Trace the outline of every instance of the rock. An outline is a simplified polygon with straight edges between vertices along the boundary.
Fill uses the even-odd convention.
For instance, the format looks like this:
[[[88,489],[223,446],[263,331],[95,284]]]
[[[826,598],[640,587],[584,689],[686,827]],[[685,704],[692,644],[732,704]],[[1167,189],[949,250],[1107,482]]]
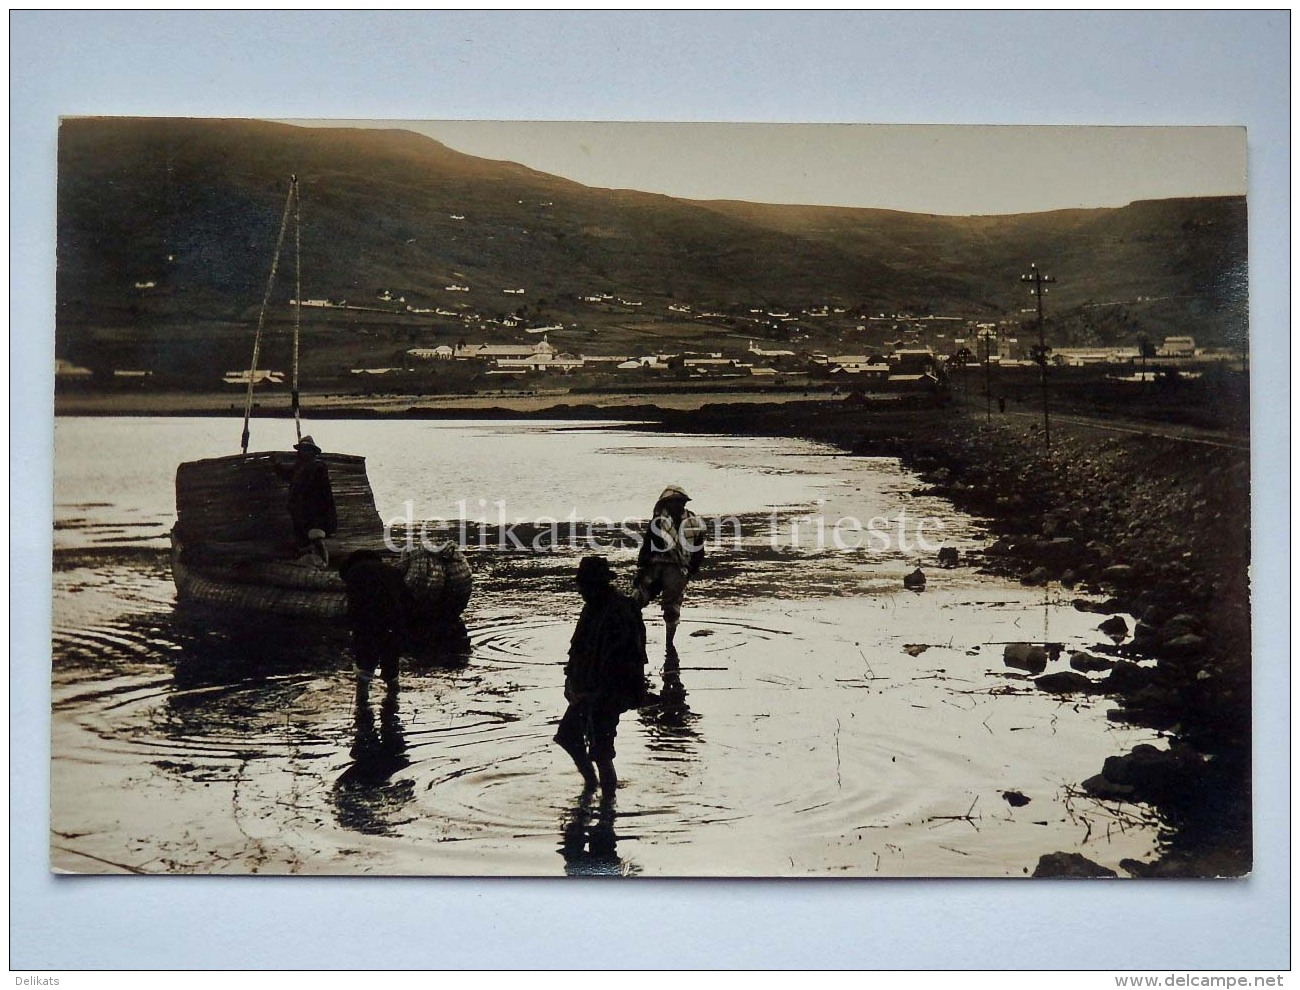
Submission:
[[[1202,776],[1205,766],[1204,759],[1191,747],[1181,743],[1174,743],[1169,750],[1161,750],[1149,744],[1139,744],[1129,755],[1108,757],[1103,767],[1102,776],[1111,784],[1130,788],[1134,800],[1157,803],[1180,796]]]
[[[1128,801],[1132,799],[1134,791],[1133,786],[1113,783],[1102,774],[1098,774],[1083,781],[1081,785],[1082,789],[1091,796],[1103,800]]]
[[[1129,629],[1127,622],[1122,616],[1112,616],[1101,623],[1098,628],[1118,644],[1128,637]]]
[[[1091,680],[1082,674],[1072,671],[1059,671],[1036,678],[1034,682],[1039,689],[1052,693],[1068,693],[1091,692],[1095,686]]]
[[[1158,604],[1152,604],[1146,608],[1141,617],[1141,622],[1153,627],[1160,627],[1167,620],[1168,614],[1167,610]]]
[[[1040,551],[1045,558],[1059,565],[1065,565],[1072,564],[1078,560],[1081,552],[1081,548],[1077,540],[1069,537],[1057,537],[1049,540],[1041,546]]]
[[[1032,875],[1036,878],[1063,877],[1112,878],[1119,877],[1115,871],[1096,863],[1077,853],[1056,852],[1042,855]]]
[[[1206,650],[1206,641],[1199,636],[1192,634],[1184,634],[1164,643],[1161,648],[1162,655],[1174,659],[1187,659],[1202,656]]]
[[[1002,792],[1001,796],[1013,807],[1021,807],[1031,802],[1031,799],[1019,791],[1009,790]]]
[[[943,546],[938,550],[938,562],[941,567],[950,568],[954,568],[958,566],[959,562],[959,553],[956,547]]]
[[[1004,664],[1011,667],[1024,670],[1034,674],[1039,674],[1045,669],[1048,659],[1046,650],[1041,646],[1024,643],[1006,644],[1004,651]]]
[[[1199,635],[1202,630],[1200,623],[1191,615],[1181,614],[1160,625],[1160,636],[1162,640],[1169,641],[1187,635]]]
[[[1034,586],[1042,586],[1047,584],[1050,579],[1050,573],[1046,567],[1039,566],[1021,577],[1021,583],[1025,585]]]
[[[700,629],[691,632],[689,635],[693,637],[706,637],[714,635],[713,629]]]
[[[1122,586],[1130,585],[1134,579],[1134,570],[1131,565],[1123,564],[1115,564],[1105,568],[1100,576],[1102,580],[1111,584]]]
[[[903,584],[905,588],[916,591],[924,591],[926,584],[926,578],[923,572],[918,568],[911,573],[904,576],[903,580]]]
[[[1084,672],[1094,672],[1113,669],[1115,662],[1110,660],[1093,656],[1083,652],[1076,652],[1071,654],[1069,662],[1073,669]]]
[[[1066,569],[1062,574],[1059,579],[1062,586],[1068,589],[1073,589],[1078,582],[1078,576],[1073,569]]]
[[[1116,662],[1107,678],[1100,685],[1101,690],[1109,694],[1126,694],[1137,691],[1151,683],[1155,677],[1155,672],[1130,661],[1121,660]]]

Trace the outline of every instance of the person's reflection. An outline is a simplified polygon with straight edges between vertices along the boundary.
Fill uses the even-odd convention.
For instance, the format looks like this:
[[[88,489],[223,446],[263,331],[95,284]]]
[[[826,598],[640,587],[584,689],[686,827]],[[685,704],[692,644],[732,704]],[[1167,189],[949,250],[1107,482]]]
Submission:
[[[449,669],[463,667],[469,663],[471,651],[471,641],[467,627],[461,619],[455,619],[420,624],[413,629],[406,646],[408,660],[413,670]]]
[[[690,709],[686,699],[688,694],[681,679],[681,672],[678,668],[665,666],[662,673],[663,685],[658,702],[640,710],[639,715],[650,736],[650,746],[652,750],[681,752],[702,740],[693,724],[701,717]]]
[[[393,781],[392,776],[410,765],[398,710],[398,689],[396,683],[387,687],[381,702],[378,731],[369,697],[370,678],[357,677],[354,713],[354,741],[350,753],[354,762],[340,775],[333,788],[332,801],[340,826],[368,834],[383,835],[392,834],[396,814],[413,799],[415,783],[409,779]]]
[[[594,807],[587,792],[578,803],[566,813],[562,823],[560,852],[565,861],[565,873],[571,876],[628,876],[639,872],[639,867],[620,858],[617,852],[618,837],[614,828],[616,814],[613,798],[603,798]]]

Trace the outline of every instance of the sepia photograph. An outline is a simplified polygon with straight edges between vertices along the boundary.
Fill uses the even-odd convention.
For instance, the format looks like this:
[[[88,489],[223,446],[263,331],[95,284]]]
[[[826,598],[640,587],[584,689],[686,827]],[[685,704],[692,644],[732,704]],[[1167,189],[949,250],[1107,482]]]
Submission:
[[[1062,126],[331,119],[65,115],[58,124],[48,868],[59,875],[709,878],[1242,878],[1252,874],[1251,437],[1246,128],[1233,126]]]

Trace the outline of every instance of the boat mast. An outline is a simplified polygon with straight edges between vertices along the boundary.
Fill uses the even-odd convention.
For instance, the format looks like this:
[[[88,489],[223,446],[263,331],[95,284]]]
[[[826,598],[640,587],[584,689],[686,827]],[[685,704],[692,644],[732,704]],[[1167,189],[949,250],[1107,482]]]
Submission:
[[[280,226],[270,272],[258,319],[251,362],[249,370],[243,428],[241,439],[241,453],[247,454],[250,435],[249,425],[253,402],[253,393],[260,351],[261,340],[266,314],[274,284],[285,234],[292,207],[297,199],[297,179],[292,175]]]
[[[301,441],[302,435],[300,416],[299,369],[299,351],[301,316],[301,269],[300,202],[298,194],[296,175],[291,175],[291,185],[294,213],[295,247],[294,264],[295,268],[294,322],[291,395],[296,436],[296,441]]]

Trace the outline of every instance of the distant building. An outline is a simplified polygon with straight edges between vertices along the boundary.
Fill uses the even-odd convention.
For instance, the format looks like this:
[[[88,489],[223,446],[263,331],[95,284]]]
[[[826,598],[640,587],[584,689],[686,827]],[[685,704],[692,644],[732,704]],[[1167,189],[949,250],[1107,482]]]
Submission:
[[[1067,366],[1076,367],[1104,363],[1118,363],[1131,361],[1139,358],[1139,349],[1135,347],[1065,347],[1055,349],[1051,356],[1056,363]]]
[[[451,360],[454,356],[454,349],[448,345],[440,345],[433,348],[413,348],[406,351],[407,358],[418,361],[439,360]]]
[[[456,346],[452,357],[458,360],[476,359],[483,360],[496,360],[504,358],[532,358],[541,355],[552,355],[557,352],[544,335],[542,340],[535,344],[477,344],[463,343]]]
[[[929,347],[923,348],[896,348],[893,353],[893,369],[896,375],[920,375],[930,371],[936,365],[935,355]]]
[[[1173,336],[1165,338],[1163,344],[1157,351],[1157,355],[1163,357],[1171,357],[1194,356],[1198,351],[1193,337],[1187,336]]]
[[[538,354],[527,357],[501,357],[495,363],[496,369],[515,371],[570,371],[583,366],[584,362],[582,358],[571,355]]]
[[[78,366],[69,361],[62,359],[55,359],[55,373],[56,379],[71,380],[88,378],[93,376],[93,370]]]
[[[890,374],[891,366],[882,360],[868,355],[835,355],[827,358],[826,362],[830,369],[832,374],[841,374],[864,375],[872,377],[885,377]]]
[[[265,369],[259,369],[255,372],[248,370],[227,371],[222,379],[225,384],[240,385],[247,385],[251,377],[253,384],[284,384],[284,372]]]
[[[749,340],[748,352],[757,356],[766,357],[794,357],[796,353],[792,350],[786,349],[763,349],[755,346],[754,341]]]

